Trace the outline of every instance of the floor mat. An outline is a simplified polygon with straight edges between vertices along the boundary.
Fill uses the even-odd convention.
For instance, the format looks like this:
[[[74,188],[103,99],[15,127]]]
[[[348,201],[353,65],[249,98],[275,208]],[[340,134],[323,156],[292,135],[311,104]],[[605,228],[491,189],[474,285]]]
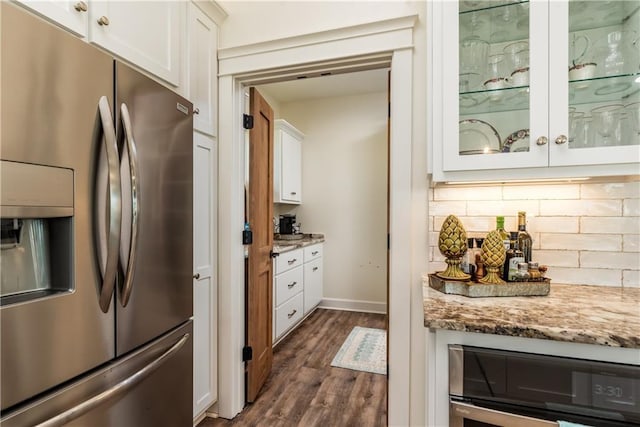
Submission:
[[[386,353],[387,353],[386,346],[387,339],[386,330],[360,327],[356,326],[350,333],[331,363],[332,366],[368,372],[386,375],[387,368]]]

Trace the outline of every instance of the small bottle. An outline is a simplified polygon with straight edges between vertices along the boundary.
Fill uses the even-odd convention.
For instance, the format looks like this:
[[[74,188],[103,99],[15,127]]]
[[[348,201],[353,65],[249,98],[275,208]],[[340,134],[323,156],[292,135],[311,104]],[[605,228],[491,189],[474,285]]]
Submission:
[[[478,281],[483,277],[484,277],[486,273],[482,259],[481,254],[476,252],[475,256],[476,272],[475,277],[476,275],[476,281]]]
[[[520,211],[518,214],[518,237],[517,237],[519,249],[523,252],[524,256],[524,260],[528,263],[532,258],[532,239],[530,235],[526,230],[526,212]]]
[[[519,262],[521,263],[518,263],[517,269],[514,275],[514,280],[517,281],[525,281],[529,280],[530,276],[529,272],[528,271],[528,263],[524,262]]]
[[[518,245],[518,232],[511,232],[510,247],[509,251],[507,251],[504,268],[504,272],[503,279],[507,281],[515,281],[515,274],[517,270],[518,263],[524,262],[524,256]]]
[[[471,265],[473,265],[473,256],[474,238],[468,238],[468,247],[466,252],[465,252],[461,261],[461,268],[464,273],[471,274]]]
[[[505,251],[509,250],[510,246],[510,238],[509,233],[506,232],[504,228],[504,216],[497,216],[496,219],[496,229],[500,234],[501,238],[502,238],[505,249]]]
[[[529,262],[528,265],[528,271],[530,276],[529,280],[536,281],[542,280],[542,276],[539,270],[539,266],[537,262]]]

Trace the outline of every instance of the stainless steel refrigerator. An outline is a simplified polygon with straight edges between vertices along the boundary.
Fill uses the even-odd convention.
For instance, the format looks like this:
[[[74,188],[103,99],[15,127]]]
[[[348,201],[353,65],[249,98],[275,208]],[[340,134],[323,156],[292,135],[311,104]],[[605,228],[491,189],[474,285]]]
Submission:
[[[112,426],[183,426],[192,425],[192,320],[192,105],[188,101],[102,51],[10,3],[0,1],[0,109],[0,215],[2,222],[2,242],[0,254],[0,396],[1,404],[0,423],[3,427],[35,425]]]

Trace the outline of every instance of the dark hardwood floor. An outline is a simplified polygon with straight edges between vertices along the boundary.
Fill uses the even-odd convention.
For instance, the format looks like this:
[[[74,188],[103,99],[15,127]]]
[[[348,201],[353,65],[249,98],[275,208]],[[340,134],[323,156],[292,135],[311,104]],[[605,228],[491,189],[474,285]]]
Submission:
[[[205,418],[197,427],[243,426],[387,426],[387,376],[340,368],[330,367],[331,361],[354,326],[377,328],[386,328],[386,315],[318,309],[274,349],[274,360],[272,373],[254,403],[249,405],[233,420]]]

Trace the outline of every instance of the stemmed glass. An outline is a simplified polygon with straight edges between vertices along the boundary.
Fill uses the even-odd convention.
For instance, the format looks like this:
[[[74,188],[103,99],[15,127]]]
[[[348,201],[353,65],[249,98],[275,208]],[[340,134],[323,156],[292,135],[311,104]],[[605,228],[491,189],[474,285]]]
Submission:
[[[629,104],[624,107],[630,119],[632,126],[634,132],[636,137],[640,137],[640,102]]]
[[[580,134],[583,130],[584,126],[584,116],[585,116],[583,112],[576,111],[575,107],[569,107],[569,136],[568,140],[571,145],[578,144],[579,142],[586,143],[586,140],[581,141]]]
[[[623,106],[619,104],[612,104],[595,108],[591,110],[592,117],[597,131],[603,138],[602,145],[606,146],[615,145],[611,143],[611,136],[615,137],[615,135]]]

